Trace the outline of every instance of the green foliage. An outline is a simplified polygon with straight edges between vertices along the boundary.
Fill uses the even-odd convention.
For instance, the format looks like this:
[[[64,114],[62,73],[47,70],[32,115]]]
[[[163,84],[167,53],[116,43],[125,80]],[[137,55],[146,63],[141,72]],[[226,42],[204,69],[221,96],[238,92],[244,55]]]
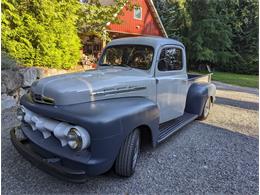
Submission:
[[[204,65],[210,65],[219,70],[241,73],[258,74],[258,0],[249,0],[245,1],[239,0],[226,0],[222,1],[206,0],[158,0],[156,4],[163,23],[170,37],[179,39],[185,44],[187,52],[188,60],[190,67],[197,69]]]
[[[116,23],[120,22],[117,16],[122,8],[126,3],[130,9],[132,4],[129,4],[127,0],[115,0],[115,4],[110,6],[102,6],[98,0],[93,0],[88,3],[81,3],[77,0],[68,0],[64,1],[56,0],[45,0],[41,1],[35,0],[2,0],[2,47],[8,52],[10,56],[14,58],[22,64],[26,66],[42,66],[67,69],[76,65],[80,58],[80,54],[79,50],[81,46],[79,36],[95,35],[105,40],[108,40],[108,35],[106,31],[106,26],[107,22]]]
[[[190,28],[188,37],[190,42],[189,58],[190,62],[195,61],[198,63],[207,64],[207,63],[216,64],[220,64],[229,63],[232,56],[230,52],[231,44],[231,29],[228,25],[224,23],[224,19],[222,15],[216,13],[216,2],[207,1],[201,0],[195,1],[190,1],[188,5],[189,12],[193,20],[192,24]]]
[[[160,15],[160,17],[163,23],[169,37],[175,38],[178,39],[183,39],[185,36],[188,28],[190,24],[190,20],[185,4],[186,6],[186,1],[184,0],[173,1],[169,0],[163,0],[159,1],[155,1],[155,4]]]
[[[77,13],[80,7],[80,3],[76,0],[58,1],[60,0],[46,0],[42,1],[34,0],[2,0],[2,46],[9,54],[12,57],[24,65],[29,66],[42,66],[60,68],[69,68],[77,64],[80,57],[79,48],[80,50],[80,40],[77,34],[76,22],[78,17]]]
[[[229,24],[232,28],[233,37],[232,38],[232,48],[234,55],[232,67],[227,65],[220,67],[221,71],[226,69],[230,71],[236,72],[247,73],[258,73],[258,31],[259,25],[258,20],[259,16],[258,5],[258,1],[254,0],[240,1],[233,0],[231,1],[227,1],[224,8],[220,11],[225,11],[227,16],[229,17]]]

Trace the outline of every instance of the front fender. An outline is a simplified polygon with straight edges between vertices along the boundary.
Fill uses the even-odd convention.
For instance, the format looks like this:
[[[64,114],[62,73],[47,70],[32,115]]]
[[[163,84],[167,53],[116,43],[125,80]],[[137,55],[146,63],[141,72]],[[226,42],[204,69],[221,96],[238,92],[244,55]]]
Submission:
[[[38,114],[61,121],[64,121],[72,124],[81,126],[88,130],[91,138],[91,144],[90,149],[92,162],[94,162],[98,159],[106,160],[112,166],[122,144],[126,137],[132,130],[141,125],[146,125],[150,128],[151,132],[153,145],[155,145],[158,136],[159,120],[159,111],[157,105],[152,101],[141,97],[119,98],[103,100],[85,103],[62,106],[54,106],[36,103],[33,102],[27,94],[21,98],[21,104],[30,110]]]

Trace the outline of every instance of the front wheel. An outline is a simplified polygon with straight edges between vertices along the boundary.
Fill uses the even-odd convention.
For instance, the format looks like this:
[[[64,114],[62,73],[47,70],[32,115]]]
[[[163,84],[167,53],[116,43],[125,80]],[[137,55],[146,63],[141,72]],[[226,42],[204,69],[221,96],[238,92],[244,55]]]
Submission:
[[[136,129],[128,135],[125,141],[122,145],[120,149],[120,151],[115,163],[115,171],[117,175],[129,177],[130,176],[134,173],[138,156],[139,155],[140,145],[140,131],[137,129]]]
[[[200,120],[204,120],[208,117],[210,110],[212,106],[212,105],[210,97],[209,97],[206,102],[204,106],[202,114],[197,118]]]

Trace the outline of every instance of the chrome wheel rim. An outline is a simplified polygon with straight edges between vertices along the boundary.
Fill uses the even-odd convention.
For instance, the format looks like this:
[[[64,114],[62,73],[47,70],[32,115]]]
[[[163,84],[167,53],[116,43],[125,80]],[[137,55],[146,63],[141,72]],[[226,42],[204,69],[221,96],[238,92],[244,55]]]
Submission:
[[[205,117],[209,114],[210,108],[210,100],[208,99],[206,103],[204,111],[204,115]]]
[[[139,138],[136,144],[136,146],[134,150],[134,154],[133,158],[132,169],[134,169],[136,165],[137,160],[139,152],[140,141]]]

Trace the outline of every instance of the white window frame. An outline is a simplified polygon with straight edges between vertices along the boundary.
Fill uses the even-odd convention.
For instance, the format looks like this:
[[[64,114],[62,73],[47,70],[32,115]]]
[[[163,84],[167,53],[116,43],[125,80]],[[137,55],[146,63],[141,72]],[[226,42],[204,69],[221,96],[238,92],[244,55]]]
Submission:
[[[136,7],[138,6],[134,7],[134,19],[141,20],[142,20],[142,7]],[[139,18],[136,17],[136,9],[140,9],[141,15],[141,17]]]

